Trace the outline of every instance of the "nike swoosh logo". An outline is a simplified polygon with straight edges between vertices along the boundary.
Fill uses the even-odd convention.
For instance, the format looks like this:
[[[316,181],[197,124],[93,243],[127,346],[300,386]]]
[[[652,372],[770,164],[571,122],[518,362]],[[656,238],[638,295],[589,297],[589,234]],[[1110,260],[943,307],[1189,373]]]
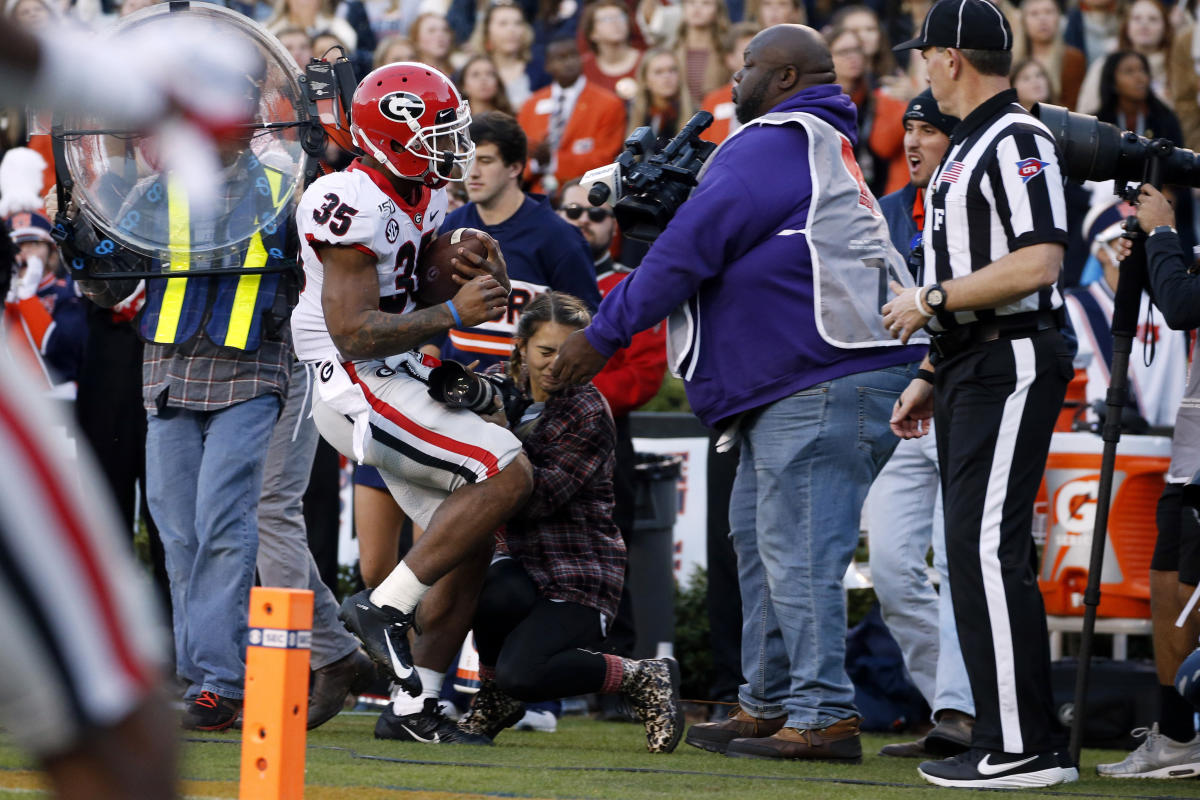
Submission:
[[[404,667],[400,661],[395,651],[391,641],[389,632],[385,630],[384,633],[387,646],[393,669],[399,679],[403,680],[411,675],[413,671],[412,666]]]
[[[977,769],[980,774],[990,776],[999,774],[1016,768],[1031,762],[1037,758],[1037,755],[1018,761],[1001,764],[991,764],[989,760],[991,754],[987,754],[978,764]]]
[[[424,743],[439,743],[440,741],[439,734],[435,732],[431,738],[422,737],[409,727],[401,723],[401,727],[406,731],[417,741]]]

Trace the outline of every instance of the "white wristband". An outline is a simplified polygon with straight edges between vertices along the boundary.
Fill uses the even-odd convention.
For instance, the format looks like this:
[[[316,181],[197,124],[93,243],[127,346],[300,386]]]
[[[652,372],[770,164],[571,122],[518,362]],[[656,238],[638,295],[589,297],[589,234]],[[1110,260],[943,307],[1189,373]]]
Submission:
[[[925,292],[928,291],[928,286],[918,288],[915,297],[917,310],[924,316],[927,318],[932,318],[934,314],[933,310],[929,308],[925,302],[924,297]]]

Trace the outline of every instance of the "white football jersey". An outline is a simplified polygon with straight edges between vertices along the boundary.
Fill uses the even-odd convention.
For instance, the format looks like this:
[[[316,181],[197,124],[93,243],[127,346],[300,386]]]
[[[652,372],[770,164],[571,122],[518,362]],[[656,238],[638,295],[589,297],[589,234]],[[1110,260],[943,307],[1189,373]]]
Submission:
[[[302,361],[315,362],[340,357],[327,329],[322,306],[323,268],[312,243],[322,243],[352,247],[375,257],[381,302],[386,298],[388,310],[404,314],[416,307],[411,293],[420,247],[434,238],[447,213],[447,195],[444,189],[424,189],[417,205],[409,206],[398,196],[385,175],[356,161],[346,171],[325,175],[312,183],[301,198],[296,214],[305,286],[290,319],[296,354]]]

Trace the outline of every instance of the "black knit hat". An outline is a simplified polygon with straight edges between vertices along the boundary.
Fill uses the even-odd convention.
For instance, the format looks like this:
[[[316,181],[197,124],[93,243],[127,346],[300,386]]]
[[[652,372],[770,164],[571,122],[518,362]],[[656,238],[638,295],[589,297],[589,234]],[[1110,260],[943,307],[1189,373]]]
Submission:
[[[910,101],[902,117],[903,121],[916,120],[930,124],[949,137],[953,130],[960,122],[959,118],[941,113],[939,107],[930,90],[926,89]]]

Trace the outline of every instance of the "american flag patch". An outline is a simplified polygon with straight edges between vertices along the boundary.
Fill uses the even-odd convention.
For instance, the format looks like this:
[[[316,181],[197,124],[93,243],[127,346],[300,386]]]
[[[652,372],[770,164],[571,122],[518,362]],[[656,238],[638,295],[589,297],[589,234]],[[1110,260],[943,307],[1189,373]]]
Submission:
[[[963,166],[962,162],[952,161],[941,174],[940,181],[948,183],[955,183],[961,175],[963,170]]]

